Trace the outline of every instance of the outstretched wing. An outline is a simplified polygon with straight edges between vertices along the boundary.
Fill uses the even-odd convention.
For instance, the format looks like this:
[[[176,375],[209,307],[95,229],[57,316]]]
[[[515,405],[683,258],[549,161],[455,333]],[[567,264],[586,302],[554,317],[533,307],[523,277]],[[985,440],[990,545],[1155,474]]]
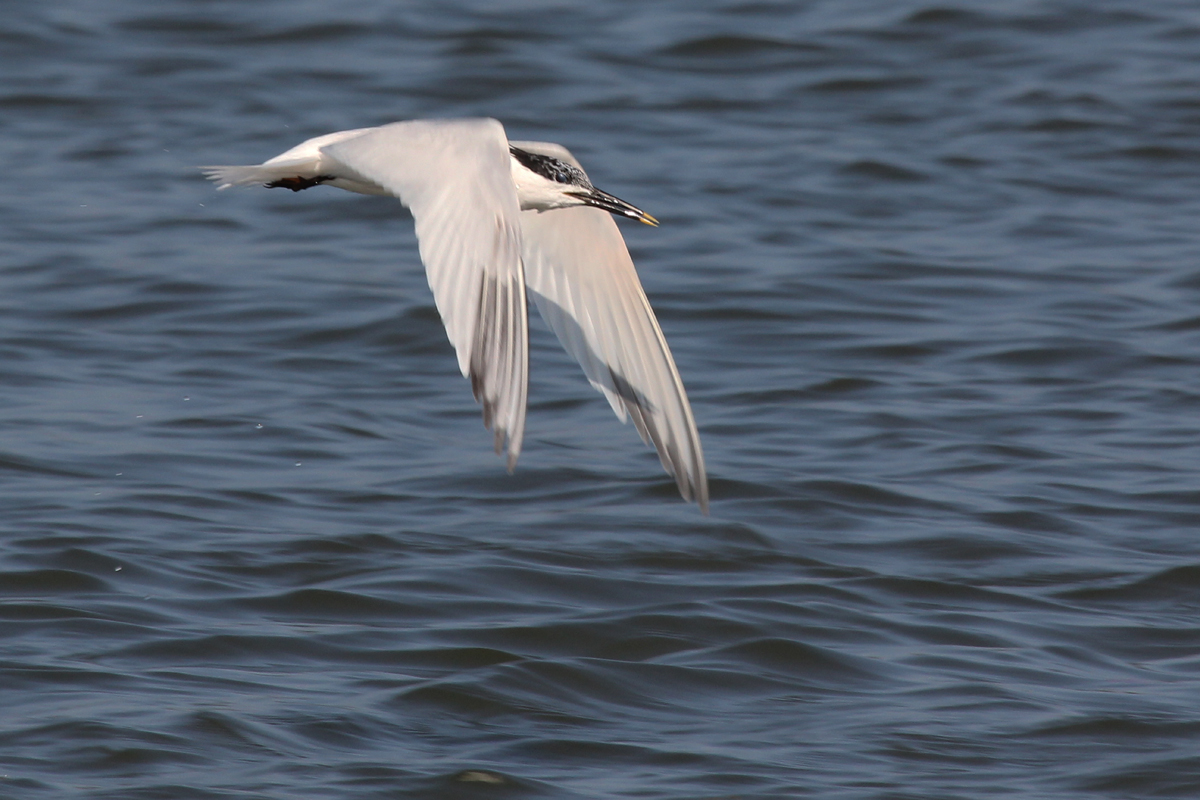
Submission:
[[[674,476],[683,498],[695,501],[707,513],[708,486],[702,449],[688,399],[668,346],[644,292],[622,236],[611,214],[591,207],[572,207],[544,212],[528,211],[521,212],[527,286],[541,313],[568,353],[579,362],[592,385],[605,395],[620,420],[632,419],[643,440],[654,445],[667,472]],[[513,142],[513,146],[579,164],[564,148],[549,143]]]
[[[435,300],[464,376],[470,377],[476,398],[482,404],[485,424],[494,429],[497,454],[507,445],[507,464],[511,472],[520,452],[524,428],[528,374],[527,311],[521,247],[521,214],[511,174],[507,139],[501,123],[490,119],[420,120],[388,124],[321,148],[321,155],[400,199],[413,213],[420,253]]]

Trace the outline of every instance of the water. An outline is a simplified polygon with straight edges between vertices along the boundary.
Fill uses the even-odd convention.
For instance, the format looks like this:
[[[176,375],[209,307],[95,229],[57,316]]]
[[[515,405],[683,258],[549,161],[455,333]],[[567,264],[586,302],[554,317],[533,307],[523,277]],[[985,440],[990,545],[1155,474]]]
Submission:
[[[1200,795],[1200,239],[1200,13],[1184,1],[515,3],[78,2],[8,4],[2,25],[0,257],[0,797],[5,799],[294,798],[1144,798]],[[261,161],[315,134],[410,117],[495,115],[514,137],[562,141],[580,157],[599,186],[657,215],[663,227],[622,226],[691,395],[713,480],[711,517],[680,501],[671,480],[535,319],[528,437],[516,475],[506,475],[445,340],[399,203],[331,191],[214,193],[193,165]]]

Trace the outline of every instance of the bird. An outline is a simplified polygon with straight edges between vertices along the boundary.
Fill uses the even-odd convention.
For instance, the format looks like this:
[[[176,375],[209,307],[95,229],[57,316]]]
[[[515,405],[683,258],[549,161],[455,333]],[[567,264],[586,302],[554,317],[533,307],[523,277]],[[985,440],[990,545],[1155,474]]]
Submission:
[[[708,513],[709,493],[705,462],[693,414],[674,359],[641,284],[614,215],[657,227],[658,221],[646,212],[595,187],[567,148],[549,142],[509,141],[501,121],[489,118],[408,120],[315,136],[259,165],[199,167],[220,189],[256,185],[300,191],[323,185],[368,195],[391,195],[409,209],[414,220],[419,252],[437,308],[463,375],[469,378],[486,427],[493,430],[496,454],[505,453],[510,474],[516,466],[524,435],[528,376],[528,296],[568,353],[579,363],[591,385],[604,395],[620,421],[632,421],[644,442],[652,444],[683,498]]]

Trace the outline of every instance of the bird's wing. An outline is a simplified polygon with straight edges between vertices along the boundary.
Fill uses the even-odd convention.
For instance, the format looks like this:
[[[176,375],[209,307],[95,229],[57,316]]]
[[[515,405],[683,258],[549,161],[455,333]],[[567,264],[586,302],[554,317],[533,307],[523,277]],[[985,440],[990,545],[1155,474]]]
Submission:
[[[388,124],[321,148],[322,157],[333,159],[366,181],[380,185],[410,208],[414,218],[420,253],[437,306],[464,376],[470,377],[475,395],[483,407],[485,425],[494,429],[497,453],[507,444],[508,469],[514,468],[521,446],[525,419],[528,367],[527,310],[521,248],[520,210],[511,172],[507,139],[501,123],[490,119],[422,120]]]
[[[683,498],[696,501],[707,513],[708,491],[705,463],[691,408],[668,346],[644,292],[623,239],[610,213],[581,205],[546,212],[528,211],[521,212],[527,286],[541,313],[568,353],[580,363],[591,384],[604,394],[622,422],[631,417],[642,438],[656,448],[665,469],[674,476]],[[578,162],[563,147],[547,143],[513,142],[520,149],[561,158],[577,166]]]

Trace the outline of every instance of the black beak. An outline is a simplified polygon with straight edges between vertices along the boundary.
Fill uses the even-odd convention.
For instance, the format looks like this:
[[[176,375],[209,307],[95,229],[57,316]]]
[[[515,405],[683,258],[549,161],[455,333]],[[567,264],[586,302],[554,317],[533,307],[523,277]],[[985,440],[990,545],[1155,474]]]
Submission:
[[[598,189],[593,188],[589,190],[568,193],[578,198],[586,204],[615,214],[637,220],[652,226],[658,226],[658,220],[634,206]]]

